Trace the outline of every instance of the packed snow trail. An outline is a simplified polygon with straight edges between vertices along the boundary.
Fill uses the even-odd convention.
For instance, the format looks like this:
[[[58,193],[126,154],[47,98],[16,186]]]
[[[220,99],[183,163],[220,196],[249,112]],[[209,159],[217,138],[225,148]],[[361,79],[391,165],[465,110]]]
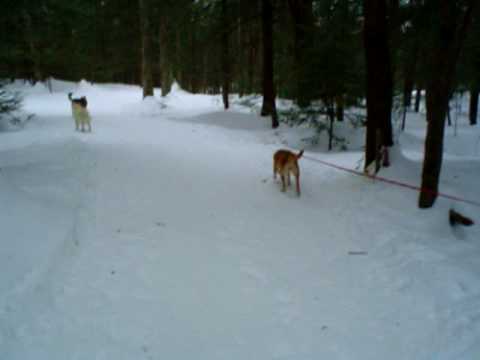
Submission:
[[[256,115],[240,112],[220,112],[216,99],[175,92],[165,108],[154,102],[128,107],[127,114],[103,104],[121,98],[136,104],[139,89],[96,87],[90,88],[93,120],[93,134],[75,133],[67,108],[58,109],[66,92],[32,95],[26,100],[31,109],[37,106],[38,119],[21,132],[5,134],[4,151],[0,152],[0,197],[8,207],[0,219],[7,235],[0,258],[8,273],[1,276],[0,319],[0,360],[71,359],[473,359],[480,351],[480,286],[478,229],[451,231],[444,215],[450,204],[442,201],[429,213],[415,208],[416,195],[302,161],[302,198],[297,198],[292,190],[283,195],[272,178],[271,156],[282,140]],[[417,175],[419,166],[397,154],[398,176]],[[358,154],[331,155],[339,163],[353,164]],[[183,105],[197,101],[195,109]],[[367,255],[348,255],[361,250]]]

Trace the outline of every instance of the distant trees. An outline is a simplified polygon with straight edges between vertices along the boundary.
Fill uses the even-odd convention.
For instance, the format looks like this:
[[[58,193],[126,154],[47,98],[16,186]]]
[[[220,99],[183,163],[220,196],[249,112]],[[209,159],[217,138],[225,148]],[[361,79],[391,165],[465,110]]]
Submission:
[[[334,122],[343,120],[346,108],[352,105],[360,106],[366,98],[367,110],[365,158],[367,165],[377,158],[380,147],[388,147],[393,144],[392,117],[393,98],[401,97],[405,112],[413,103],[419,111],[420,96],[425,90],[428,126],[422,184],[429,194],[436,194],[442,161],[444,120],[448,107],[448,101],[456,89],[470,91],[469,117],[472,125],[477,123],[480,86],[480,7],[475,0],[145,0],[44,0],[39,7],[25,0],[18,0],[3,7],[0,13],[0,26],[4,30],[0,47],[0,78],[24,78],[34,82],[54,76],[70,80],[85,78],[97,82],[118,82],[142,85],[145,96],[152,95],[154,86],[161,86],[164,97],[175,79],[187,91],[221,94],[225,108],[229,108],[229,93],[263,94],[262,115],[272,117],[272,127],[278,126],[278,116],[275,101],[276,96],[293,99],[302,112],[326,119],[332,140]],[[435,196],[421,194],[419,207],[427,207],[433,204]],[[416,90],[416,97],[412,100],[412,90]]]

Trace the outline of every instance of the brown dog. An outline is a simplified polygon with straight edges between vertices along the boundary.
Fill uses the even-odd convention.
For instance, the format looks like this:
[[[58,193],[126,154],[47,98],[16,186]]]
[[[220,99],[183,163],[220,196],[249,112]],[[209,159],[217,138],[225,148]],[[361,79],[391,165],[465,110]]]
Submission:
[[[275,180],[277,173],[280,174],[282,182],[282,192],[286,192],[286,181],[290,187],[290,172],[294,175],[296,179],[296,187],[297,195],[300,196],[300,185],[299,180],[300,172],[298,164],[298,159],[300,159],[303,154],[304,150],[301,150],[298,155],[288,150],[282,149],[276,152],[273,157],[273,175]]]

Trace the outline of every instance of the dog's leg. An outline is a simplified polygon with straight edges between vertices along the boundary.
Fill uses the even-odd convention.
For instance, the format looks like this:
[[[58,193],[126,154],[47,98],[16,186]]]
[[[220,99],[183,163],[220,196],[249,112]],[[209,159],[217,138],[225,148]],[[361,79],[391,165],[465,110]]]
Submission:
[[[300,189],[299,174],[298,174],[294,177],[296,177],[296,187],[297,195],[300,196]]]
[[[285,180],[285,174],[281,174],[282,186],[282,187],[281,191],[284,192],[286,191]]]
[[[290,187],[291,185],[290,171],[289,173],[288,171],[287,176],[287,186]]]

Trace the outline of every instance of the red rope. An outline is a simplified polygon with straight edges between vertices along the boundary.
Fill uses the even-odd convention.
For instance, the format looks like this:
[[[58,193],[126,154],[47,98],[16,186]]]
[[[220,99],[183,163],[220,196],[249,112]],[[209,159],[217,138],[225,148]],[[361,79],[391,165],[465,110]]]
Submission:
[[[370,175],[360,171],[348,168],[321,160],[304,155],[303,157],[309,160],[343,171],[359,176],[365,177],[380,181],[386,183],[409,189],[431,194],[440,197],[446,198],[452,200],[469,204],[480,208],[480,202],[465,199],[455,196],[438,192],[425,188],[395,180],[390,179],[383,177],[375,175]]]

